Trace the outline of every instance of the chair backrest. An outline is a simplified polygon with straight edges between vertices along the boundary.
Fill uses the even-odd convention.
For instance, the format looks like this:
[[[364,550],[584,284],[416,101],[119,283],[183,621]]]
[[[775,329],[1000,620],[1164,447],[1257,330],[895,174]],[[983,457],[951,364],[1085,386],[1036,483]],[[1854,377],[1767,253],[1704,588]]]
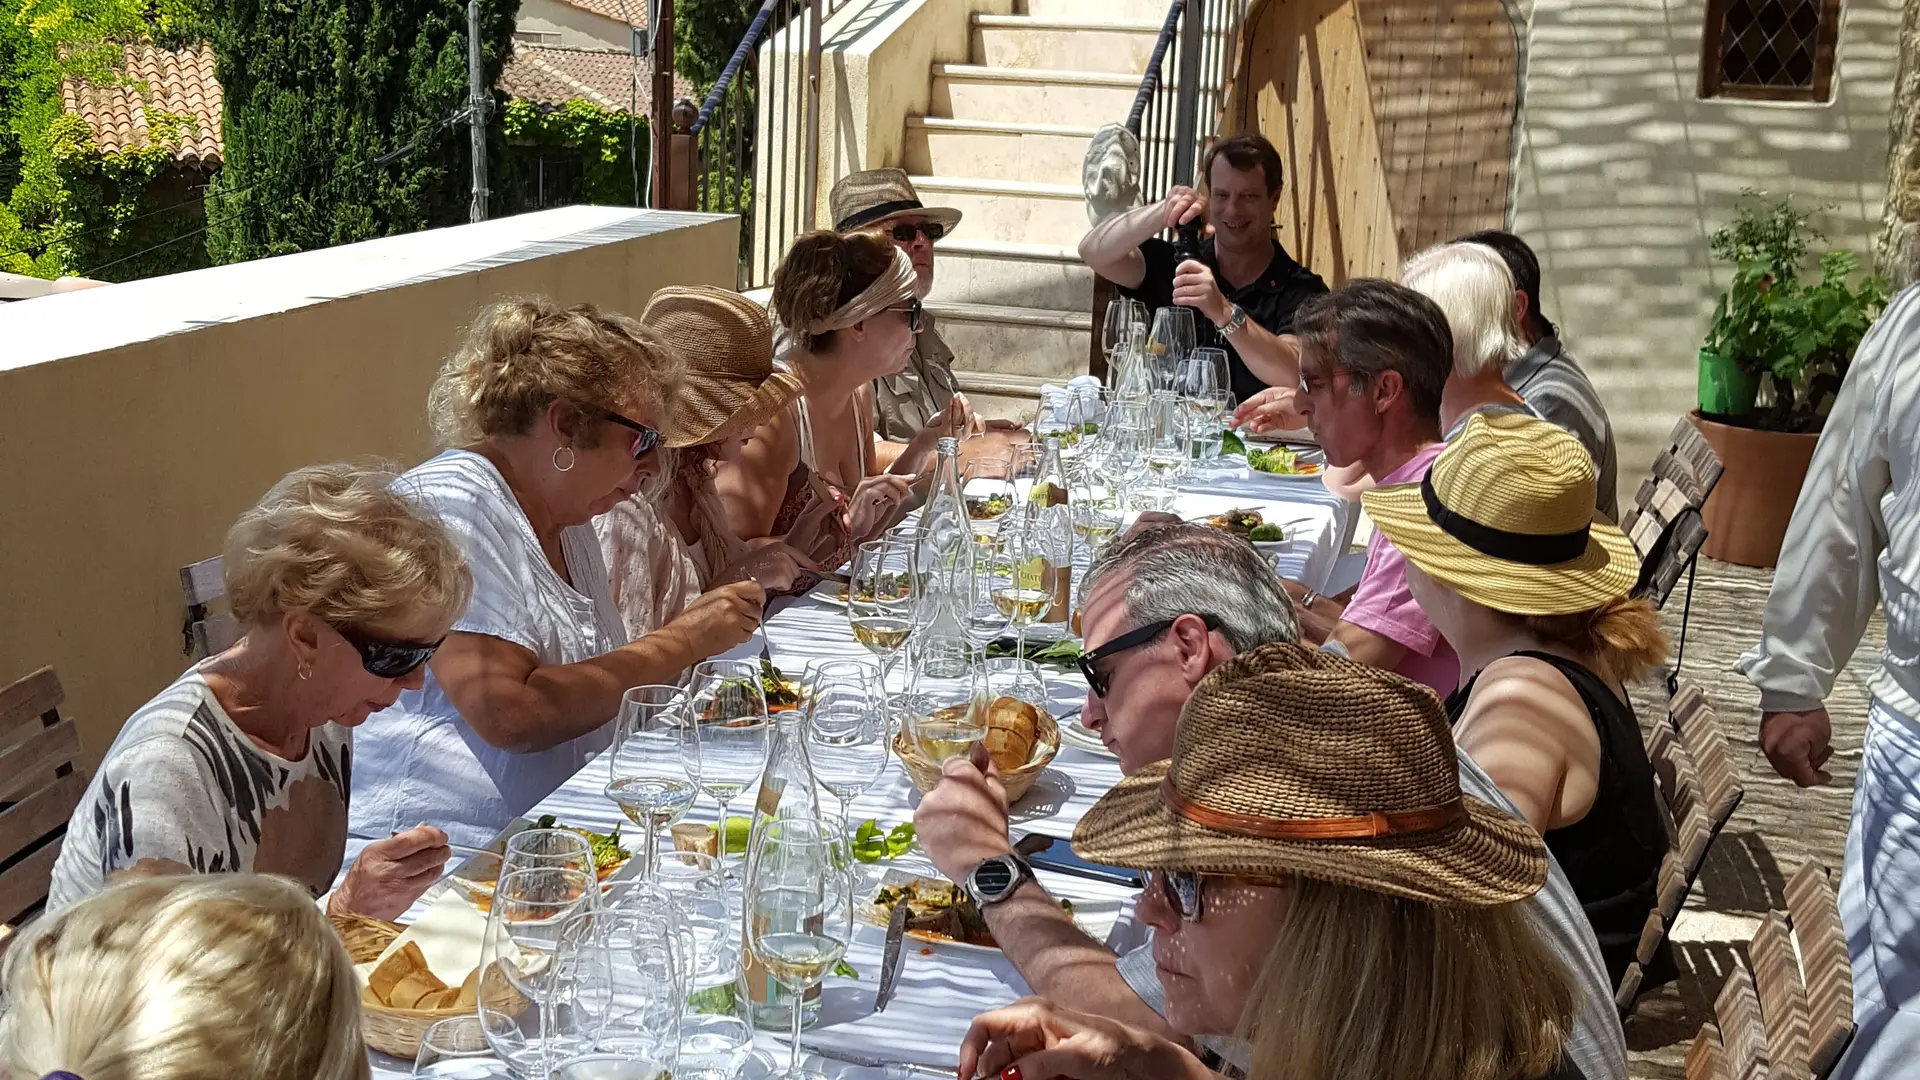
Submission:
[[[1685,416],[1677,422],[1669,437],[1669,446],[1657,456],[1651,473],[1642,483],[1619,523],[1642,557],[1642,572],[1633,594],[1662,606],[1704,543],[1707,533],[1699,512],[1724,470],[1715,452]]]
[[[1719,1030],[1713,1023],[1705,1023],[1701,1028],[1690,1046],[1684,1062],[1684,1080],[1733,1080]]]
[[[186,617],[183,629],[186,651],[195,658],[204,658],[227,648],[240,638],[241,629],[231,615],[218,605],[224,598],[222,557],[216,556],[179,569],[186,608]]]
[[[1844,931],[1827,867],[1810,860],[1788,883],[1785,891],[1791,930],[1799,959],[1808,1017],[1808,1070],[1815,1080],[1828,1076],[1854,1034],[1851,965]]]
[[[1729,972],[1715,1003],[1715,1014],[1727,1060],[1729,1074],[1736,1080],[1769,1080],[1770,1056],[1762,1010],[1752,977],[1744,965],[1736,963]]]
[[[58,714],[65,692],[52,668],[44,668],[0,690],[0,922],[12,923],[45,905],[53,866],[59,854],[69,820],[85,790],[88,777],[73,764],[80,748],[73,721]]]

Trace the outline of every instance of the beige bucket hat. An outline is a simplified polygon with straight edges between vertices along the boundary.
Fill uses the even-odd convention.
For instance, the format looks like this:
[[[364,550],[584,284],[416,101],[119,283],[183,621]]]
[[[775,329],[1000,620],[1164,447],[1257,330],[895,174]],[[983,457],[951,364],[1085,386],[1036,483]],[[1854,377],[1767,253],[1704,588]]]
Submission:
[[[853,173],[838,180],[830,192],[829,201],[835,232],[845,233],[865,229],[883,228],[895,218],[908,215],[919,216],[941,224],[949,234],[962,218],[961,211],[946,207],[928,207],[924,205],[905,171],[897,168],[884,168]]]
[[[765,308],[738,293],[711,286],[667,286],[654,293],[640,319],[686,358],[687,368],[682,390],[664,435],[666,447],[699,446],[743,435],[780,412],[804,391],[798,376],[775,368],[772,322]]]
[[[1180,715],[1172,757],[1123,780],[1098,801],[1074,830],[1073,849],[1085,859],[1124,867],[1260,877],[1302,876],[1444,906],[1492,906],[1531,897],[1547,881],[1548,861],[1543,840],[1527,824],[1460,790],[1453,740],[1441,704],[1428,689],[1389,672],[1293,644],[1275,644],[1237,656],[1201,680]]]
[[[1524,414],[1475,414],[1436,459],[1423,482],[1374,489],[1362,496],[1370,520],[1415,566],[1470,601],[1508,614],[1546,616],[1589,611],[1629,594],[1637,582],[1641,560],[1628,537],[1596,511],[1597,476],[1591,458],[1579,441],[1559,426]]]

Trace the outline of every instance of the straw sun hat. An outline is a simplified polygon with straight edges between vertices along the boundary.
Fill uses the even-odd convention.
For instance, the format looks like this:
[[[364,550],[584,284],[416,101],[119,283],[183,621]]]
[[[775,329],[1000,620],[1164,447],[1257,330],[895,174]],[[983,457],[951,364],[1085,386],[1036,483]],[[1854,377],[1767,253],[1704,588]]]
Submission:
[[[1453,739],[1437,697],[1416,683],[1372,667],[1293,644],[1275,644],[1235,657],[1200,681],[1180,715],[1172,757],[1123,780],[1096,803],[1075,829],[1072,848],[1084,859],[1124,867],[1265,877],[1302,876],[1445,906],[1491,906],[1530,897],[1546,882],[1548,862],[1543,841],[1528,825],[1460,791]]]
[[[852,173],[836,182],[829,195],[830,209],[836,232],[845,233],[863,229],[882,228],[898,217],[912,214],[941,224],[949,234],[962,218],[961,211],[947,207],[925,207],[906,172],[897,168],[883,168]]]
[[[654,293],[640,320],[680,351],[687,361],[686,379],[664,436],[667,447],[698,446],[744,435],[782,410],[804,391],[796,375],[773,368],[773,323],[763,307],[736,292],[709,286],[667,286]]]
[[[1637,581],[1640,558],[1628,537],[1596,512],[1596,473],[1587,451],[1574,437],[1553,423],[1520,414],[1488,415],[1475,414],[1437,458],[1423,482],[1379,488],[1362,495],[1365,508],[1374,525],[1419,569],[1470,601],[1508,614],[1544,616],[1586,612],[1628,595]]]

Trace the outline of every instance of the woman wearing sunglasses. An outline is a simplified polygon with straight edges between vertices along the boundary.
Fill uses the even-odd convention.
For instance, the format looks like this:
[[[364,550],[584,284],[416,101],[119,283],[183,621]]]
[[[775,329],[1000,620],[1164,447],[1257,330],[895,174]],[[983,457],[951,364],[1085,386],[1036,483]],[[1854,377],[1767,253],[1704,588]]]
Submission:
[[[467,605],[472,579],[449,532],[396,489],[392,472],[329,464],[294,471],[237,521],[227,538],[222,565],[230,613],[245,632],[233,646],[195,665],[133,715],[120,732],[74,812],[52,878],[49,909],[65,907],[123,875],[253,872],[287,876],[319,897],[338,878],[347,839],[347,786],[356,766],[352,730],[426,679],[425,665]],[[329,899],[330,908],[390,919],[404,911],[437,877],[449,851],[442,831],[422,825],[366,846]]]
[[[559,786],[611,741],[611,723],[628,686],[672,682],[692,663],[745,641],[758,625],[763,592],[752,580],[713,589],[653,633],[632,639],[615,606],[591,519],[634,495],[658,470],[659,433],[682,380],[682,364],[657,336],[631,318],[584,305],[563,309],[545,300],[514,300],[489,306],[442,367],[428,399],[430,419],[447,450],[402,476],[400,487],[445,523],[464,552],[474,576],[473,599],[433,661],[424,684],[366,723],[353,776],[350,834],[356,842],[383,838],[423,821],[440,826],[459,844],[479,846]]]
[[[1544,844],[1527,824],[1462,791],[1451,736],[1441,704],[1422,687],[1389,673],[1292,644],[1276,644],[1232,658],[1201,680],[1181,714],[1171,758],[1131,774],[1099,800],[1075,828],[1074,852],[1087,860],[1148,871],[1137,913],[1153,930],[1152,952],[1168,1025],[1258,1080],[1524,1080],[1581,1075],[1561,1053],[1579,1000],[1573,980],[1534,927],[1523,903],[1545,884],[1550,869]],[[1033,999],[977,1017],[960,1051],[959,1074],[1018,1080],[1214,1077],[1202,1058],[1156,1034]]]

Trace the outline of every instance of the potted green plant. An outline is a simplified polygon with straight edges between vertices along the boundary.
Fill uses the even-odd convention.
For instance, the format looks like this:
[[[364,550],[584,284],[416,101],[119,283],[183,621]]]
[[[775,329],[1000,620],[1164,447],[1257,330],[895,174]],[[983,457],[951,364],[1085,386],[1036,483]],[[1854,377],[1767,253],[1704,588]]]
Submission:
[[[1801,269],[1814,241],[1825,238],[1810,225],[1810,215],[1789,202],[1748,192],[1732,221],[1709,240],[1715,257],[1734,266],[1734,278],[1717,304],[1699,360],[1700,408],[1693,420],[1727,467],[1704,511],[1708,532],[1707,555],[1747,565],[1773,566],[1817,438],[1862,337],[1887,300],[1888,286],[1882,278],[1858,275],[1858,257],[1837,249],[1820,256],[1818,280],[1803,279]]]

